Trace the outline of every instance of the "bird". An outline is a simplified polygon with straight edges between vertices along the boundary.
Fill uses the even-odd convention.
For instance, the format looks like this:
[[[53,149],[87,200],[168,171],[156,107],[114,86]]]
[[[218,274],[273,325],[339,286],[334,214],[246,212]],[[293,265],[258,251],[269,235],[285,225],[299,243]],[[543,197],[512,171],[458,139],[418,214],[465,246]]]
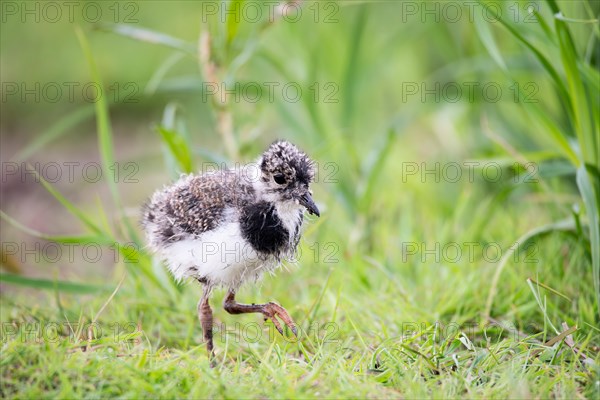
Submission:
[[[203,287],[197,310],[209,358],[214,361],[213,328],[213,315],[209,300],[214,288],[223,288],[228,290],[223,302],[224,310],[231,314],[262,313],[265,320],[269,319],[283,336],[283,330],[278,318],[297,336],[297,326],[285,308],[274,302],[259,304],[242,304],[235,301],[236,292],[246,282],[258,281],[264,273],[272,272],[286,260],[293,259],[302,234],[301,228],[306,213],[320,217],[320,212],[314,201],[310,185],[315,181],[316,163],[290,141],[278,140],[270,145],[255,162],[202,173],[182,175],[176,182],[156,191],[142,207],[142,224],[150,250],[161,258],[176,281],[197,280]]]

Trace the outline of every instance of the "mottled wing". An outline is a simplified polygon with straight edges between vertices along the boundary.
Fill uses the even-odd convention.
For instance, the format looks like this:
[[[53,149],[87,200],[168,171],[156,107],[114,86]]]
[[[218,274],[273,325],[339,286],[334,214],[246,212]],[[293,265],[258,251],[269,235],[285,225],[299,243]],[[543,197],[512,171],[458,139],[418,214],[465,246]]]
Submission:
[[[233,171],[221,171],[215,173],[200,175],[189,175],[182,178],[173,185],[161,191],[156,192],[144,209],[143,221],[151,246],[156,249],[192,236],[198,236],[207,231],[214,229],[226,216],[226,209],[243,206],[252,200],[254,195],[252,186],[243,180]]]

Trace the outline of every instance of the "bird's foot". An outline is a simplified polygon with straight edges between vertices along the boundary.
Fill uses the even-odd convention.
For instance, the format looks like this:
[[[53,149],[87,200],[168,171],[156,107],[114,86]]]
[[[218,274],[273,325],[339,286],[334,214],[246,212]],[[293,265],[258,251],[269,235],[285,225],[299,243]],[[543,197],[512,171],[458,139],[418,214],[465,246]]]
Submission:
[[[256,313],[262,313],[266,320],[269,319],[272,321],[279,333],[283,335],[283,330],[280,322],[277,318],[284,322],[294,334],[297,338],[298,334],[296,325],[286,310],[278,304],[271,302],[263,304],[240,304],[235,301],[235,291],[231,288],[224,300],[224,309],[231,314]]]
[[[282,327],[280,323],[276,317],[280,318],[285,324],[293,333],[297,338],[298,334],[297,331],[297,327],[295,323],[287,311],[281,306],[272,302],[270,302],[263,305],[261,312],[264,316],[265,320],[270,319],[280,334],[283,335],[283,331]]]

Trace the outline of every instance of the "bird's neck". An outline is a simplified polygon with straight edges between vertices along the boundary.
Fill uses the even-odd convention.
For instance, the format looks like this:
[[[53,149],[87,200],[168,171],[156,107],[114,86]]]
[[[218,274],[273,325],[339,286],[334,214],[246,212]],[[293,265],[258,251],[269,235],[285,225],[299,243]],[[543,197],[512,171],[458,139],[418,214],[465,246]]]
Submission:
[[[293,203],[295,202],[274,202],[273,205],[276,213],[281,223],[289,233],[290,237],[290,241],[295,241],[299,231],[300,226],[302,222],[302,207],[298,204]]]

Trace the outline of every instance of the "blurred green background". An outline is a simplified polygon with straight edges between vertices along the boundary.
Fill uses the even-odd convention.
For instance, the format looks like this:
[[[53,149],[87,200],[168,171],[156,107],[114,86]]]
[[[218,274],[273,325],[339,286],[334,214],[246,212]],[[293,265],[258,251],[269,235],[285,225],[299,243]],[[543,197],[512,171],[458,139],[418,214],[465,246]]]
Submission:
[[[11,330],[3,332],[2,393],[8,396],[81,396],[96,391],[105,395],[227,397],[360,396],[566,397],[598,393],[599,252],[598,97],[599,38],[597,1],[497,2],[328,1],[284,2],[229,1],[75,2],[16,2],[2,2],[1,60],[2,256],[2,320],[21,332],[27,321],[135,322],[136,334],[117,340],[62,332],[65,339],[39,349],[39,340],[23,340]],[[174,371],[170,363],[205,363],[194,305],[201,291],[193,284],[177,287],[146,251],[138,224],[140,206],[155,190],[183,173],[255,159],[270,142],[280,137],[296,143],[318,162],[319,174],[313,190],[323,217],[308,224],[298,262],[242,292],[246,301],[278,300],[307,331],[312,324],[336,323],[335,344],[308,335],[299,344],[266,337],[258,342],[217,340],[218,356],[228,368]],[[138,369],[156,373],[144,379],[123,366],[106,364],[116,354],[126,354]],[[89,386],[80,385],[70,371],[87,359]],[[455,336],[440,339],[435,332],[436,323],[460,325]],[[65,357],[91,340],[100,359],[89,360],[89,353]],[[123,375],[106,387],[92,366]],[[406,335],[405,323],[423,324],[422,336]],[[245,371],[234,390],[226,385],[239,370]],[[100,257],[86,253],[89,246],[102,248]],[[559,335],[576,325],[574,336]],[[233,321],[219,309],[216,318]],[[264,369],[282,370],[277,378]],[[223,102],[216,88],[228,91]],[[556,335],[561,340],[541,346]],[[218,390],[210,381],[225,382]]]

